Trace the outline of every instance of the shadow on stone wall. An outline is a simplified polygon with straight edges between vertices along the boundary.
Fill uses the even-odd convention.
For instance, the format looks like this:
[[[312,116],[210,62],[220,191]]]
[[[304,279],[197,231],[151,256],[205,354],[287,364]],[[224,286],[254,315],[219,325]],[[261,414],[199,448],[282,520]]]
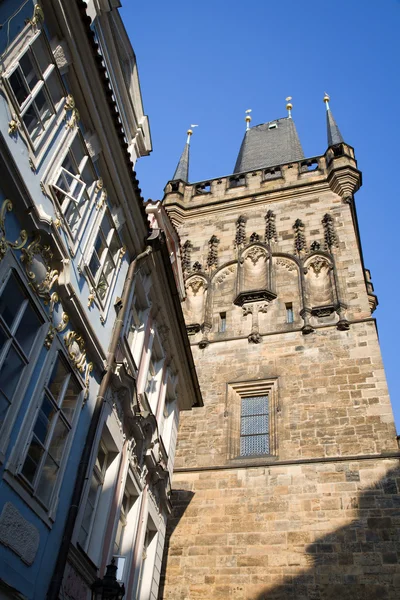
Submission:
[[[162,565],[159,592],[158,598],[163,598],[163,593],[164,589],[166,565],[169,558],[174,555],[178,555],[182,554],[183,549],[179,548],[170,549],[170,539],[177,525],[183,516],[193,497],[194,493],[190,491],[179,489],[172,490],[171,503],[172,501],[172,512],[168,520]]]
[[[386,476],[371,488],[364,490],[349,508],[357,510],[357,518],[348,525],[323,537],[305,548],[311,567],[302,574],[288,578],[276,588],[269,588],[250,600],[393,600],[400,597],[400,467],[387,472]],[[291,547],[291,551],[304,553],[304,547]]]

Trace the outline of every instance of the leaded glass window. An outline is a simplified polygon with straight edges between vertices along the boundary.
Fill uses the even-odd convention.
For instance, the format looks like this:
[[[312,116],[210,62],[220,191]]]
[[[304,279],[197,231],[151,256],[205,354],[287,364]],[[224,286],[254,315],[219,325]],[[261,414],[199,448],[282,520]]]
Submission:
[[[261,396],[243,397],[241,400],[241,421],[240,456],[248,456],[265,454],[269,454],[269,400],[268,395]]]

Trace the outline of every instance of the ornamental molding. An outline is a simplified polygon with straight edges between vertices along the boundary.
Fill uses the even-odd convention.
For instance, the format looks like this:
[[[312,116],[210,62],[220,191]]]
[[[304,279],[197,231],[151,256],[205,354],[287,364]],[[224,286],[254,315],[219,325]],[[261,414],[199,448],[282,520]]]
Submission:
[[[292,271],[297,270],[297,267],[295,262],[294,261],[283,258],[277,258],[276,261],[276,265],[282,267],[286,268],[288,271]]]
[[[57,281],[59,274],[57,270],[51,268],[50,262],[54,258],[49,246],[41,244],[41,238],[38,233],[33,241],[26,247],[21,250],[21,261],[23,264],[29,281],[29,285],[39,297],[43,299],[46,305],[50,302],[50,293],[53,286]]]
[[[317,278],[320,274],[322,269],[325,268],[328,270],[332,269],[331,265],[327,259],[320,256],[318,256],[309,263],[308,262],[308,267],[310,267],[314,272]]]
[[[7,212],[11,212],[13,208],[12,202],[7,199],[3,201],[0,210],[0,261],[4,258],[9,248],[16,250],[20,250],[26,243],[28,239],[28,235],[25,230],[21,230],[19,238],[16,241],[12,242],[7,239],[5,224],[6,216]]]
[[[66,97],[66,101],[64,105],[65,116],[64,119],[66,122],[66,129],[74,129],[78,124],[80,117],[78,109],[76,108],[75,101],[72,95],[70,94]]]
[[[267,259],[267,253],[264,249],[259,246],[253,246],[253,247],[246,251],[246,252],[243,258],[245,260],[249,258],[253,264],[255,266],[260,259],[263,258],[265,262]]]
[[[189,288],[191,289],[194,296],[196,296],[201,289],[203,288],[203,294],[207,289],[207,284],[205,280],[201,277],[195,276],[197,277],[192,277],[186,284],[187,289]]]
[[[216,275],[215,279],[215,283],[218,284],[222,284],[228,276],[235,273],[235,271],[236,265],[231,265],[229,266],[224,268]]]
[[[82,373],[85,373],[86,353],[85,344],[82,335],[74,331],[69,331],[64,338],[64,342],[68,352],[69,357],[74,366]]]
[[[19,129],[21,124],[16,114],[14,113],[11,120],[9,121],[8,126],[8,134],[11,136],[16,135]]]
[[[36,28],[44,23],[44,14],[43,10],[39,4],[37,2],[34,7],[33,15],[32,15],[31,19],[28,19],[28,21],[34,29],[35,28]]]

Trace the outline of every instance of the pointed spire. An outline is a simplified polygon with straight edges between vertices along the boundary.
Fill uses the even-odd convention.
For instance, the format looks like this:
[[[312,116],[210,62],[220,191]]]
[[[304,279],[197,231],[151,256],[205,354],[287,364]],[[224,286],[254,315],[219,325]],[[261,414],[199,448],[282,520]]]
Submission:
[[[188,129],[187,134],[187,140],[183,151],[180,158],[176,169],[172,181],[181,180],[187,183],[189,182],[189,154],[190,138],[193,133],[192,129]],[[193,125],[190,127],[197,127],[197,125]]]
[[[323,100],[326,105],[327,117],[327,129],[328,143],[328,147],[338,144],[343,143],[344,141],[332,113],[331,113],[329,105],[330,96],[326,92],[323,99]]]
[[[288,118],[290,119],[292,118],[291,113],[293,106],[291,102],[292,98],[290,96],[286,98],[287,105],[286,103],[286,108],[288,111]]]

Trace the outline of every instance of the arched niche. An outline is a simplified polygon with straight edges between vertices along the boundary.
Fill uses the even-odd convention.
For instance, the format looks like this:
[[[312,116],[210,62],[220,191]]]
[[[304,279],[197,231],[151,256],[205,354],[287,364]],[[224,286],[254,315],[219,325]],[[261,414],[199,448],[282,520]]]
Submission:
[[[240,257],[239,266],[237,291],[238,291],[234,304],[241,306],[247,302],[256,301],[269,301],[276,298],[275,288],[271,260],[271,256],[265,246],[261,244],[253,244],[245,249]]]
[[[333,266],[330,260],[325,256],[317,254],[309,258],[304,264],[305,270],[305,284],[306,304],[311,309],[311,313],[314,317],[323,318],[329,317],[335,310],[335,286],[333,272]]]
[[[302,308],[300,278],[299,266],[297,262],[290,257],[284,256],[274,256],[273,259],[276,287],[276,291],[278,296],[278,300],[276,304],[276,314],[271,315],[276,324],[283,325],[298,321],[300,318],[299,314]]]
[[[186,298],[184,303],[183,310],[188,329],[193,333],[199,331],[204,322],[206,302],[208,289],[208,282],[204,276],[196,274],[188,278],[185,283],[186,293]]]
[[[212,305],[213,319],[218,319],[219,314],[224,313],[230,313],[235,294],[237,267],[237,263],[232,263],[219,269],[215,274],[212,280]]]

